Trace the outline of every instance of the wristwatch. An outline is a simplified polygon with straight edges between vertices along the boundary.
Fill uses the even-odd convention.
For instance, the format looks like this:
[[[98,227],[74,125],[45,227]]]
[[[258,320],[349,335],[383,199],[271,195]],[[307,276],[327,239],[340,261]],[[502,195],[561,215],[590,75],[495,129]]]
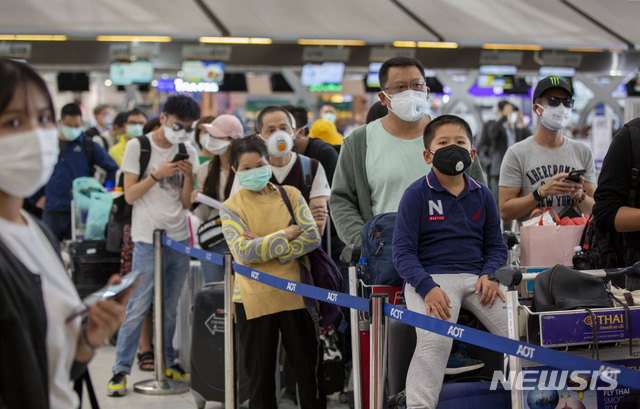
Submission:
[[[533,192],[533,196],[535,200],[539,202],[542,201],[543,198],[540,193],[539,188],[534,191]]]

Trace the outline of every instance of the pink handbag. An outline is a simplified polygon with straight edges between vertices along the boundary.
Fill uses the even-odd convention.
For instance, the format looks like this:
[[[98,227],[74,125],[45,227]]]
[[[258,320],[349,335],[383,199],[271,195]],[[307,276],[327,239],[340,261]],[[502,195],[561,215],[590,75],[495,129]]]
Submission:
[[[573,265],[572,259],[574,255],[574,247],[579,245],[582,233],[584,229],[584,225],[560,225],[560,219],[551,207],[547,207],[543,211],[536,209],[531,213],[532,218],[537,211],[541,213],[540,221],[537,225],[523,226],[520,229],[520,265],[528,267],[549,267],[559,264],[571,266]],[[555,217],[556,225],[546,226],[542,224],[542,217],[545,211],[551,211]]]

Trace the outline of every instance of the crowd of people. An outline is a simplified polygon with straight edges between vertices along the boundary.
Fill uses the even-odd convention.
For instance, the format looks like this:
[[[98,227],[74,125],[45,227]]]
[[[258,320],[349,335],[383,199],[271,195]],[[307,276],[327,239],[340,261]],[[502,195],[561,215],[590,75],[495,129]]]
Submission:
[[[299,282],[301,264],[308,265],[308,254],[323,245],[342,268],[338,257],[345,244],[361,244],[361,228],[377,214],[397,213],[393,244],[393,261],[404,282],[408,309],[441,319],[455,321],[462,306],[475,314],[491,333],[508,335],[504,289],[488,277],[507,261],[507,249],[502,239],[502,223],[526,220],[535,208],[573,209],[582,214],[594,213],[603,227],[627,233],[628,262],[640,260],[637,207],[627,202],[627,172],[634,164],[628,126],[616,135],[603,165],[604,187],[596,189],[596,173],[591,149],[563,134],[572,116],[573,88],[561,78],[549,77],[538,82],[533,94],[534,113],[541,123],[532,136],[514,104],[500,102],[497,119],[486,126],[477,154],[470,126],[461,118],[449,114],[436,117],[428,113],[429,90],[423,65],[415,58],[395,57],[381,64],[379,102],[371,107],[366,123],[344,137],[336,129],[336,107],[320,106],[317,120],[310,124],[308,110],[298,106],[271,106],[261,110],[250,133],[237,115],[202,116],[200,105],[186,94],[168,96],[158,117],[150,119],[138,108],[116,115],[108,105],[94,108],[95,126],[84,131],[81,107],[73,103],[63,106],[58,120],[47,86],[34,70],[19,62],[0,59],[0,223],[0,369],[0,408],[78,407],[78,397],[70,387],[100,345],[119,328],[108,396],[126,395],[126,381],[138,352],[141,368],[152,371],[149,310],[153,302],[154,271],[153,230],[161,229],[175,241],[190,244],[189,212],[203,221],[219,220],[224,238],[206,249],[221,254],[230,251],[238,264]],[[276,371],[280,338],[302,409],[327,407],[320,365],[336,329],[319,327],[307,310],[302,297],[238,276],[234,284],[235,317],[250,385],[250,408],[277,408]],[[59,243],[72,237],[70,190],[74,179],[87,176],[123,188],[125,201],[132,206],[131,225],[123,238],[130,242],[131,269],[140,275],[139,283],[115,299],[90,305],[86,313],[69,320],[82,305],[60,257]],[[435,409],[453,341],[417,328],[417,344],[407,377],[407,407]],[[189,269],[189,256],[163,248],[165,340],[172,340],[175,330],[178,298]],[[170,342],[165,343],[166,374],[173,379],[189,379]],[[224,279],[222,267],[203,262],[202,270],[206,283]],[[221,202],[220,209],[198,202],[199,193]],[[566,179],[573,170],[585,170],[577,180]],[[116,274],[109,283],[121,281]]]

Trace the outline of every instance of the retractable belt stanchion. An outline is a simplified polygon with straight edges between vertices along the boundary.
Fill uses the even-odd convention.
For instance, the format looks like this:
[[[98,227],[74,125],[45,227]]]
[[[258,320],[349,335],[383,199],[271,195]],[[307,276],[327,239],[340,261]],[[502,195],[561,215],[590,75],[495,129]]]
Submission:
[[[154,336],[155,364],[155,379],[143,381],[134,384],[134,391],[144,394],[155,395],[167,395],[184,393],[189,391],[189,383],[176,381],[167,379],[165,371],[166,370],[165,359],[164,318],[164,289],[162,271],[162,237],[165,230],[155,230],[153,238],[154,250],[154,322],[155,331]]]
[[[354,400],[354,409],[362,409],[362,389],[361,366],[361,355],[359,335],[359,323],[358,310],[351,308],[350,311],[350,326],[351,334],[352,356],[352,368]],[[348,270],[349,278],[349,293],[353,296],[357,296],[357,273],[355,265],[351,265]]]
[[[371,409],[381,409],[385,407],[384,402],[384,390],[386,375],[387,336],[388,326],[388,319],[384,314],[384,304],[389,299],[386,293],[372,294],[370,300],[370,395],[369,400]]]
[[[232,311],[233,311],[232,301],[233,293],[233,276],[232,255],[227,251],[224,255],[224,322],[225,330],[224,346],[225,356],[224,360],[225,370],[225,408],[233,409],[237,408],[236,390],[237,380],[237,374],[235,368],[235,358],[236,354],[235,341],[235,331]]]

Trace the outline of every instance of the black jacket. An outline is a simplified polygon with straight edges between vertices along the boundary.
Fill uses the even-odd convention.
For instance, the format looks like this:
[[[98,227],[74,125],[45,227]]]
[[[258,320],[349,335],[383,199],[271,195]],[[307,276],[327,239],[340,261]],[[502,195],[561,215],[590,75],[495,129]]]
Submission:
[[[44,409],[49,407],[48,390],[48,370],[46,350],[46,333],[47,327],[46,314],[41,285],[40,277],[30,272],[11,252],[0,240],[0,408],[15,408]],[[58,243],[49,231],[38,221],[39,225],[58,254],[60,254]],[[82,365],[74,364],[72,372],[81,374],[85,371]]]
[[[621,128],[614,137],[603,162],[597,188],[594,195],[595,203],[593,210],[594,217],[599,228],[606,231],[615,231],[615,218],[619,209],[624,206],[629,206],[629,192],[631,184],[631,170],[633,163],[630,131],[628,125],[640,127],[640,118],[636,118]],[[640,248],[640,232],[624,233],[626,247]],[[640,207],[637,202],[634,207]]]

